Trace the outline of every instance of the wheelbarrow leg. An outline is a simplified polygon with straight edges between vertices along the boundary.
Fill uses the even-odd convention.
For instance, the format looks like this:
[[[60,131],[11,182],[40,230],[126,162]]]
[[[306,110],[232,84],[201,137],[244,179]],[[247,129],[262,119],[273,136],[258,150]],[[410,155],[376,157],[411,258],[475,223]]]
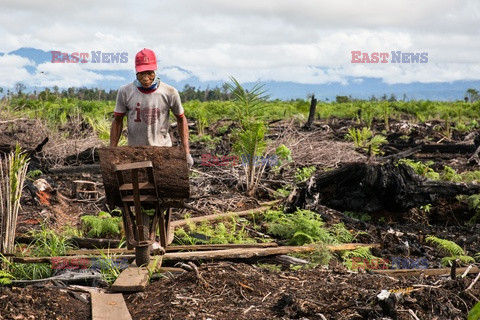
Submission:
[[[160,237],[160,243],[163,248],[166,248],[169,243],[170,224],[171,214],[171,208],[160,208],[160,217],[159,221]]]

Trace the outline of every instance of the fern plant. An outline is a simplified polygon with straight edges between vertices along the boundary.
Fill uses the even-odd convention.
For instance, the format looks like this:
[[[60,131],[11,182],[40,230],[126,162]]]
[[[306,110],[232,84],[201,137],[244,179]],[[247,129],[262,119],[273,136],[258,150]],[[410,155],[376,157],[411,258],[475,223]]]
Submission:
[[[476,261],[471,257],[466,255],[463,249],[458,245],[454,242],[449,240],[443,239],[431,235],[426,237],[426,242],[432,243],[442,253],[448,256],[442,258],[441,261],[442,265],[446,266],[450,264],[451,261],[458,260],[462,264],[474,263]]]
[[[363,262],[367,261],[368,262],[374,261],[378,261],[382,258],[379,258],[375,256],[370,252],[370,248],[366,247],[361,247],[353,250],[343,251],[340,253],[340,257],[341,257],[343,261],[343,265],[350,270],[358,270],[358,265],[354,265],[353,263],[353,259],[355,258],[359,258],[362,262],[360,265],[363,265]]]
[[[98,216],[86,215],[81,217],[82,227],[85,233],[90,237],[111,236],[121,235],[122,223],[122,217],[112,217],[109,213],[101,211]]]
[[[15,279],[15,277],[9,272],[5,270],[0,270],[0,286],[2,286],[7,285],[12,283],[12,279]]]
[[[292,214],[286,214],[278,210],[270,210],[265,213],[264,217],[267,222],[267,233],[277,236],[286,240],[289,245],[301,245],[319,242],[328,244],[337,242],[335,239],[324,226],[324,223],[318,214],[312,211],[299,209]]]

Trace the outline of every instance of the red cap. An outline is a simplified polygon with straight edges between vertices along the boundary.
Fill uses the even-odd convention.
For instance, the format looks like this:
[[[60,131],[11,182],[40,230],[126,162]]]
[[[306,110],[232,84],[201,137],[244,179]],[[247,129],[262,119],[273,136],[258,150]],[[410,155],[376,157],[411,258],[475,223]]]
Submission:
[[[138,52],[135,57],[135,67],[137,74],[138,72],[149,71],[153,71],[157,69],[157,65],[155,53],[152,50],[144,48],[144,49]]]

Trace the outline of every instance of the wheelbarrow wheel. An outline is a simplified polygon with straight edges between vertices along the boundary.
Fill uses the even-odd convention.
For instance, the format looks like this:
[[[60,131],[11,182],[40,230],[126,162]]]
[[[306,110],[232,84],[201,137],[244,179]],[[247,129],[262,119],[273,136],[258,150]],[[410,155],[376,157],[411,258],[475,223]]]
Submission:
[[[135,248],[135,253],[136,263],[138,267],[142,266],[146,266],[149,264],[150,260],[150,252],[148,244],[147,246],[139,246]]]

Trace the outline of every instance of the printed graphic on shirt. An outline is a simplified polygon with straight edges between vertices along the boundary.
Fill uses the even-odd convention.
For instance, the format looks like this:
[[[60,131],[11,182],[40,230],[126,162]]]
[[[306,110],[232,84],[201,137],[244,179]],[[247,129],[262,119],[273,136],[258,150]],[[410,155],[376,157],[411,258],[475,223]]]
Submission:
[[[145,108],[141,110],[141,117],[142,121],[148,125],[151,125],[157,122],[160,118],[160,109],[158,108]]]

